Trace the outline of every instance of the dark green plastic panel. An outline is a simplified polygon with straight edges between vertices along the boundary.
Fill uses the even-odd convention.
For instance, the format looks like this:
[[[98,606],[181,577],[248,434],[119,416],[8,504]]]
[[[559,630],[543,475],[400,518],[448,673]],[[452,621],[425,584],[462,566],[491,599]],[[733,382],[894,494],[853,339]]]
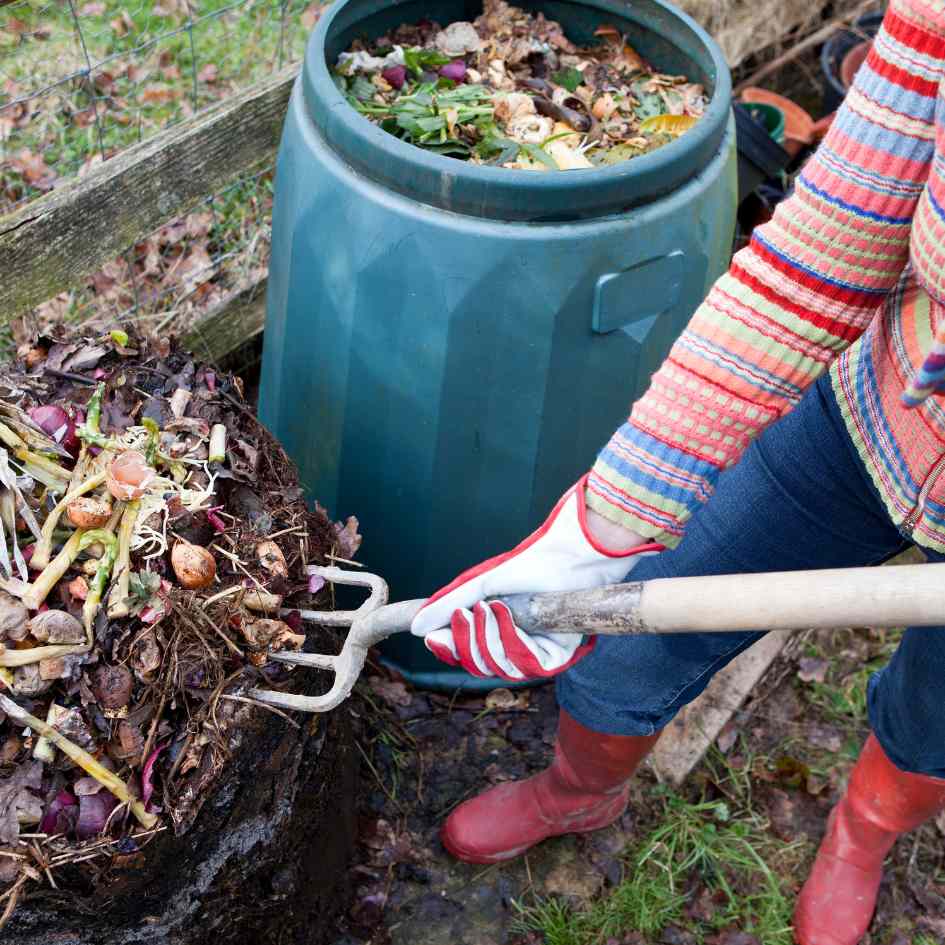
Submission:
[[[473,167],[409,147],[363,122],[344,102],[333,104],[317,69],[307,71],[292,97],[278,163],[260,414],[300,467],[305,485],[335,516],[358,515],[365,536],[361,559],[390,582],[393,599],[424,597],[466,567],[510,547],[540,523],[561,492],[583,473],[649,380],[713,280],[728,264],[735,210],[734,140],[725,75],[721,133],[708,157],[698,157],[705,141],[671,152],[689,133],[663,150],[674,169],[699,160],[668,193],[658,167],[546,174]],[[332,8],[309,47],[307,57],[324,56],[324,36],[351,35],[366,6],[389,25],[431,12],[427,6],[349,0]],[[475,682],[435,661],[416,640],[405,636],[387,647],[385,654],[417,683],[446,687]],[[701,62],[707,70],[715,61],[698,26],[655,0],[618,5],[628,19],[642,10],[658,11],[663,36],[652,49],[671,44],[675,23],[681,38],[674,54],[685,59],[701,34]],[[551,17],[566,9],[590,29],[599,15],[577,4],[543,4]],[[572,221],[557,218],[570,202]],[[509,218],[496,218],[496,205],[509,210]],[[358,143],[358,161],[346,150]]]

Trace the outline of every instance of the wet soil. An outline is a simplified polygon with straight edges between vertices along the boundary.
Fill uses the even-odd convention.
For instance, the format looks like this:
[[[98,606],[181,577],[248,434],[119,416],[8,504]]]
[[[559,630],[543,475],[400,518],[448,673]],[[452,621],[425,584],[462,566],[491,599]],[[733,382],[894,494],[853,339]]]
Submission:
[[[583,905],[609,893],[627,874],[625,855],[660,821],[666,789],[645,766],[634,780],[629,810],[618,823],[594,834],[547,841],[512,863],[488,867],[461,864],[448,856],[437,838],[440,823],[456,805],[494,783],[535,773],[551,761],[557,713],[552,686],[476,699],[414,692],[375,666],[361,687],[357,709],[363,786],[359,801],[359,843],[351,875],[354,895],[332,945],[538,945],[544,938],[515,931],[516,902],[557,895]],[[790,875],[784,875],[788,890],[799,891],[821,837],[830,808],[839,799],[867,728],[861,718],[825,711],[812,696],[821,665],[804,661],[805,646],[798,646],[775,663],[752,697],[721,734],[715,747],[715,765],[701,764],[680,792],[690,801],[727,796],[718,770],[749,779],[753,810],[766,817],[772,836],[783,842],[802,841]],[[945,941],[945,845],[942,841],[942,831],[933,822],[901,840],[890,855],[874,922],[865,945],[926,945]],[[830,667],[827,681],[841,682],[895,645],[883,636],[859,631],[842,636],[810,638]],[[628,929],[628,943],[701,942],[705,937],[696,924],[689,930],[672,925],[650,938]],[[730,940],[758,945],[754,935]]]

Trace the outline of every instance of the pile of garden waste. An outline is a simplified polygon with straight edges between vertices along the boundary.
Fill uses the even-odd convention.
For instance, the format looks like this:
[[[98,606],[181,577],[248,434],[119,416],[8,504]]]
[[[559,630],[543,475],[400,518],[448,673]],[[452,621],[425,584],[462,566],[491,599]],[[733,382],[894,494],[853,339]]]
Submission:
[[[594,32],[600,42],[580,49],[565,36],[559,23],[509,5],[505,0],[486,0],[483,14],[473,22],[455,22],[444,27],[427,20],[401,27],[371,42],[354,41],[349,51],[340,54],[334,68],[336,81],[354,108],[391,134],[427,150],[481,164],[528,170],[572,170],[618,163],[658,148],[689,129],[701,116],[707,103],[703,87],[682,76],[665,75],[654,70],[613,26],[603,25]]]
[[[148,346],[119,331],[95,338],[45,337],[20,349],[17,361],[0,371],[0,827],[0,900],[8,909],[28,882],[57,883],[64,865],[103,870],[117,857],[129,858],[161,830],[187,831],[211,785],[225,772],[228,736],[248,713],[262,711],[251,698],[252,688],[289,688],[294,679],[286,667],[267,659],[270,652],[303,645],[302,610],[318,606],[324,581],[308,569],[334,556],[350,558],[360,542],[355,518],[333,526],[320,509],[308,511],[293,466],[244,401],[240,380],[194,361],[165,341]]]

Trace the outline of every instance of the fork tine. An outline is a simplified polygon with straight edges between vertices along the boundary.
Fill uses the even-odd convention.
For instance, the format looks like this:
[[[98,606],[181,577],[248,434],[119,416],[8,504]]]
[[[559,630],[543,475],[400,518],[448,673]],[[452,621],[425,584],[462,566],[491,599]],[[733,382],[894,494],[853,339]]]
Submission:
[[[269,653],[269,659],[285,664],[303,666],[336,671],[338,657],[329,654],[313,653],[283,652],[281,653]]]

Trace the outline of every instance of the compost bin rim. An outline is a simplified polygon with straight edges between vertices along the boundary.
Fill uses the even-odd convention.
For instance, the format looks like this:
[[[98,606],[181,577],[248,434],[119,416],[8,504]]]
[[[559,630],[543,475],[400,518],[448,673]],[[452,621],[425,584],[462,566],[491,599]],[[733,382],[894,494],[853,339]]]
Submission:
[[[342,0],[331,7],[320,20],[308,42],[300,83],[307,115],[320,130],[326,142],[355,170],[399,193],[438,208],[464,214],[507,221],[556,222],[599,217],[651,203],[675,189],[709,165],[723,145],[731,111],[731,77],[721,49],[694,19],[664,0],[640,0],[631,7],[616,0],[568,0],[576,6],[591,7],[647,28],[700,64],[714,85],[710,102],[698,123],[681,137],[648,154],[609,167],[552,174],[477,165],[432,153],[400,140],[371,123],[350,106],[332,79],[324,50],[333,31],[345,29],[383,10],[412,0]],[[682,35],[659,29],[651,23],[654,18],[684,27]],[[647,16],[647,7],[658,12],[660,17]]]

